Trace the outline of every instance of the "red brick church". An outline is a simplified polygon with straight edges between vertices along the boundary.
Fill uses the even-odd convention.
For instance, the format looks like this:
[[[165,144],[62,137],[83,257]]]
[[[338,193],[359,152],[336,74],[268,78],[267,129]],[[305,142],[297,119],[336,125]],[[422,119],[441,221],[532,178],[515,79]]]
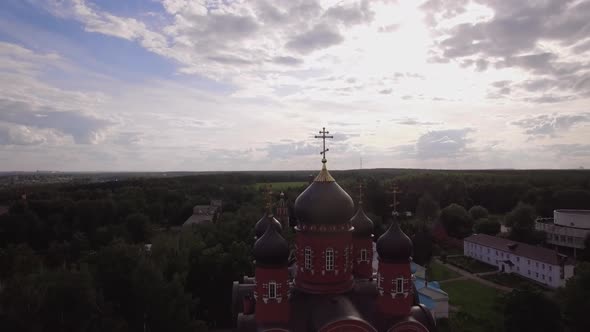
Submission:
[[[255,261],[255,276],[234,283],[233,299],[238,331],[349,332],[357,331],[418,332],[436,331],[435,319],[427,308],[419,304],[410,269],[412,242],[400,228],[393,212],[389,228],[377,241],[378,271],[374,276],[371,264],[373,257],[373,222],[365,215],[360,201],[355,215],[353,200],[337,183],[326,169],[325,144],[322,169],[313,182],[297,198],[294,206],[297,223],[295,245],[295,264],[289,264],[290,247],[281,235],[282,229],[281,223],[275,219],[270,208],[254,228],[257,238],[253,250]],[[327,132],[323,130],[320,137],[325,140]]]

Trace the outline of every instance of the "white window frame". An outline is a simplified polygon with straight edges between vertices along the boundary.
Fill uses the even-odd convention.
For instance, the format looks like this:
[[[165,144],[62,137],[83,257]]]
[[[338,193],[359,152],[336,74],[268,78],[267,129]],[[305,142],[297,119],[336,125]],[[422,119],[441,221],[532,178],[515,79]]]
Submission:
[[[399,294],[404,293],[404,279],[405,278],[402,277],[394,279],[394,289],[396,294]]]
[[[274,281],[270,281],[268,284],[268,298],[271,299],[276,299],[277,297],[277,283]]]
[[[326,271],[330,271],[334,270],[334,263],[335,265],[334,258],[334,250],[331,248],[327,248],[325,252],[325,269]]]
[[[360,252],[360,261],[368,261],[368,253],[367,249],[361,249]]]
[[[304,266],[306,270],[311,270],[311,261],[312,251],[310,247],[305,247],[304,250]]]

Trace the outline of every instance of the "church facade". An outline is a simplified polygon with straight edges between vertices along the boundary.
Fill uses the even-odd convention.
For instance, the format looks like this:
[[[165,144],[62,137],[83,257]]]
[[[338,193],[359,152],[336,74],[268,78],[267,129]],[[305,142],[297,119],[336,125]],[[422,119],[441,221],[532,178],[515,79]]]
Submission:
[[[233,294],[233,309],[237,323],[237,331],[309,331],[326,332],[347,331],[427,332],[436,330],[435,319],[428,309],[419,303],[410,268],[412,249],[412,241],[400,228],[393,212],[389,228],[377,241],[378,271],[375,276],[372,269],[373,253],[373,224],[363,211],[362,202],[359,202],[356,213],[352,199],[338,184],[327,170],[324,147],[323,166],[318,176],[296,199],[294,209],[297,222],[294,253],[295,263],[289,259],[291,249],[281,234],[283,228],[280,222],[273,217],[271,208],[255,226],[257,239],[253,249],[255,276],[234,283]]]

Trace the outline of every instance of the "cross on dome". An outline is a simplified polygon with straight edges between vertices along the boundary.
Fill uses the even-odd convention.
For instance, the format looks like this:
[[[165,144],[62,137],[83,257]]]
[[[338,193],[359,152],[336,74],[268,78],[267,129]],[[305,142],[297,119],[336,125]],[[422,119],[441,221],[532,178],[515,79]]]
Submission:
[[[321,152],[320,153],[322,156],[323,154],[322,163],[326,163],[327,161],[326,156],[326,152],[330,150],[326,148],[326,138],[335,138],[331,135],[325,135],[330,133],[328,132],[330,131],[326,131],[325,127],[323,127],[323,130],[318,132],[323,135],[316,135],[313,137],[317,138],[321,138],[323,141],[323,147]]]

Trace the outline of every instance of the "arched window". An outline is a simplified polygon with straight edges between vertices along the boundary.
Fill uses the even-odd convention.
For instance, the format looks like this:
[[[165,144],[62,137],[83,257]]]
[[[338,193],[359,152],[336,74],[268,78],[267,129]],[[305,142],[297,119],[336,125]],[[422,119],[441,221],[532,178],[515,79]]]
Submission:
[[[328,248],[325,253],[326,265],[325,269],[328,271],[330,271],[334,270],[334,251],[332,248]]]
[[[311,270],[311,253],[312,255],[311,248],[309,247],[305,247],[304,252],[304,266],[306,270]]]
[[[268,283],[268,298],[271,299],[276,299],[277,295],[277,286],[276,282],[272,281]]]
[[[363,261],[363,262],[368,260],[367,255],[367,249],[361,249],[360,254],[360,260]]]

